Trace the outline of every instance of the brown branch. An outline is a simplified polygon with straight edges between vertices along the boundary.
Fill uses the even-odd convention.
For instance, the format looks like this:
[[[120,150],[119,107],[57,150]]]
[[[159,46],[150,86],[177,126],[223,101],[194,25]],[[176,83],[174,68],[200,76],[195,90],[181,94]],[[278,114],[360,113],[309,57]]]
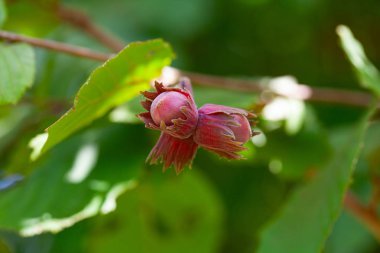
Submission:
[[[337,89],[329,88],[312,88],[312,94],[309,100],[317,102],[325,102],[339,104],[347,105],[362,106],[364,107],[369,105],[372,100],[372,95],[366,92]]]
[[[346,209],[356,217],[360,222],[364,224],[377,240],[380,242],[380,220],[376,213],[370,208],[363,205],[352,193],[348,192],[344,200],[344,204]]]
[[[319,88],[302,85],[298,85],[290,91],[283,92],[270,90],[265,84],[268,82],[268,79],[258,80],[260,81],[229,78],[218,76],[201,74],[197,73],[179,70],[180,69],[170,68],[180,75],[189,77],[194,83],[199,85],[253,93],[260,93],[266,91],[271,92],[275,95],[305,100],[353,106],[359,106],[364,107],[369,105],[371,99],[371,95],[365,92],[342,90],[330,88]],[[79,57],[81,57],[104,62],[114,55],[111,54],[99,53],[86,48],[71,45],[54,41],[34,38],[20,35],[4,31],[0,31],[0,39],[1,39],[11,42],[24,42],[34,46],[68,54]]]
[[[61,6],[59,6],[57,10],[57,14],[60,19],[65,22],[75,27],[76,27],[90,35],[100,42],[102,44],[115,52],[118,52],[124,48],[125,43],[120,40],[109,33],[104,31],[105,30],[93,23],[89,17],[83,13],[77,10]]]
[[[34,46],[51,50],[61,52],[75,56],[86,58],[99,61],[105,61],[111,57],[112,55],[92,51],[87,48],[82,47],[74,46],[67,44],[53,41],[34,38],[16,34],[5,31],[0,31],[0,38],[6,41],[13,42],[22,42],[27,43]]]
[[[344,105],[364,107],[368,106],[372,97],[369,93],[357,91],[353,91],[329,88],[320,88],[303,85],[299,85],[297,90],[290,92],[283,93],[277,92],[272,92],[277,95],[290,98],[301,99],[317,102],[324,102]],[[259,93],[269,89],[265,86],[266,81],[261,81],[247,80],[202,74],[178,70],[181,75],[188,76],[193,82],[207,86],[240,91],[244,92]],[[300,94],[304,93],[305,89],[309,91],[309,95],[301,96]]]
[[[301,92],[296,92],[284,94],[277,93],[276,95],[299,99],[305,99],[316,102],[325,102],[344,105],[357,106],[364,107],[368,106],[371,100],[371,95],[367,93],[363,92],[333,89],[329,88],[312,88],[307,86],[303,87],[299,87],[309,89],[310,93],[308,97],[299,97]],[[60,7],[59,15],[61,19],[80,29],[96,39],[105,46],[118,53],[125,43],[114,36],[107,33],[95,24],[93,23],[91,19],[83,13],[73,9],[69,9],[64,7]],[[260,93],[267,89],[261,81],[246,80],[229,78],[218,76],[208,75],[180,70],[172,68],[177,71],[178,71],[179,75],[186,76],[190,78],[195,84],[212,87],[221,88],[238,91],[247,92]]]
[[[238,91],[258,93],[263,91],[263,83],[259,81],[248,80],[229,78],[224,77],[220,76],[201,74],[187,71],[178,70],[180,75],[187,76],[191,79],[192,82],[200,84],[211,87],[222,88]]]

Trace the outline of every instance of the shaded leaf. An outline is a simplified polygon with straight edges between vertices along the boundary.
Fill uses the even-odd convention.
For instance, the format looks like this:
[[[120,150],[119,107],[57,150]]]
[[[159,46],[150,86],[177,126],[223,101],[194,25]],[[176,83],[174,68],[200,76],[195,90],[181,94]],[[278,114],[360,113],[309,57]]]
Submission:
[[[11,253],[11,251],[8,246],[9,245],[7,245],[3,242],[4,241],[0,239],[0,252],[5,253]]]
[[[55,10],[58,5],[58,0],[18,0],[16,1],[7,1],[7,21],[4,25],[4,29],[25,35],[41,37],[46,35],[59,25],[59,18]]]
[[[326,244],[325,253],[346,253],[369,252],[376,252],[376,247],[377,243],[375,239],[371,235],[371,234],[356,218],[344,211],[339,218]]]
[[[0,27],[1,27],[6,19],[7,15],[7,13],[5,5],[4,0],[0,0]]]
[[[34,79],[35,69],[35,61],[34,52],[32,48],[28,45],[24,44],[11,44],[13,45],[0,44],[0,77],[1,75],[0,84],[0,104],[15,103],[18,101],[28,87],[32,85]]]
[[[353,128],[351,132],[340,138],[337,147],[337,151],[334,157],[331,161],[311,182],[300,188],[296,191],[277,218],[267,228],[263,230],[261,243],[258,253],[288,252],[297,253],[320,253],[325,242],[340,212],[343,199],[350,182],[352,173],[356,165],[365,132],[368,126],[368,121],[374,110],[373,108],[359,123],[357,127]]]
[[[26,119],[32,117],[33,109],[31,106],[21,104],[17,106],[8,107],[4,106],[3,108],[0,108],[0,158],[2,154],[3,155],[6,150],[7,145],[15,138],[20,134],[21,129],[27,125],[25,122]],[[0,166],[3,164],[0,162]]]
[[[49,158],[41,162],[30,177],[12,187],[0,192],[0,229],[13,230],[25,236],[29,236],[48,231],[57,232],[82,220],[96,215],[100,213],[105,214],[113,211],[116,207],[116,199],[119,195],[135,186],[139,170],[143,164],[145,149],[132,146],[124,147],[127,142],[137,142],[136,129],[113,125],[103,130],[91,131],[71,139],[61,145],[50,154]],[[119,147],[117,151],[110,148]]]
[[[354,69],[358,79],[361,85],[365,88],[370,90],[379,97],[380,95],[380,73],[367,57],[362,46],[358,40],[354,37],[351,31],[348,27],[342,25],[337,27],[337,32],[340,38],[340,42],[343,49]]]
[[[199,108],[206,103],[218,104],[235,107],[242,108],[250,109],[253,104],[257,102],[258,98],[255,94],[251,93],[229,90],[218,89],[212,88],[207,87],[195,86],[194,91],[195,96],[194,97]]]
[[[9,247],[10,251],[4,251],[6,252],[0,250],[1,253],[22,253],[26,252],[31,253],[48,253],[52,252],[51,247],[54,236],[55,235],[47,233],[33,237],[26,238],[18,235],[13,232],[9,231],[0,231],[0,235],[4,240]]]
[[[331,156],[331,148],[328,140],[328,136],[315,115],[313,110],[308,106],[304,119],[302,119],[303,126],[297,134],[291,136],[285,132],[287,128],[283,129],[270,130],[276,124],[280,125],[274,121],[266,121],[263,118],[260,122],[264,130],[267,140],[266,144],[261,147],[257,147],[254,162],[263,162],[267,164],[272,173],[276,173],[281,178],[294,180],[302,178],[307,172],[314,171],[324,166]],[[307,152],[305,152],[305,147],[307,147]],[[299,157],[302,152],[302,158]]]
[[[32,155],[32,159],[36,158],[40,155],[78,130],[105,114],[108,110],[133,98],[142,90],[147,89],[152,78],[159,76],[161,68],[169,64],[173,56],[170,46],[161,40],[152,40],[145,42],[131,43],[116,56],[105,63],[94,71],[79,91],[76,96],[73,107],[57,121],[47,129],[45,140],[33,146],[34,150]]]
[[[124,195],[118,204],[120,208],[111,215],[97,219],[90,230],[87,246],[89,252],[119,252],[127,250],[136,253],[156,253],[160,252],[171,253],[181,252],[186,253],[198,252],[207,253],[216,252],[220,236],[222,216],[220,203],[214,191],[206,180],[194,170],[179,177],[171,177],[167,173],[163,174],[159,169],[155,172],[144,178],[140,186]]]
[[[225,234],[221,248],[226,252],[252,253],[257,246],[258,242],[258,234],[262,227],[272,218],[275,213],[284,203],[286,199],[287,189],[287,184],[271,173],[266,166],[255,163],[256,156],[247,159],[233,162],[227,162],[212,154],[201,149],[197,155],[194,166],[204,172],[212,181],[223,201],[226,211]]]

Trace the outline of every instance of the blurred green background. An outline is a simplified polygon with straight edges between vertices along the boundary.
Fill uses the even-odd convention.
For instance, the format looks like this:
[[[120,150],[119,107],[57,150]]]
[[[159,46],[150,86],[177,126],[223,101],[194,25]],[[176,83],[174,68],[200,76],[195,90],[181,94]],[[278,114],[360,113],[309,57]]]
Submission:
[[[332,159],[335,153],[334,141],[338,136],[351,134],[348,130],[356,124],[364,112],[364,108],[287,100],[280,105],[296,109],[277,119],[261,114],[257,128],[263,133],[247,145],[246,160],[229,162],[203,150],[199,150],[191,170],[186,170],[177,177],[172,169],[162,174],[160,166],[145,165],[145,159],[158,137],[158,133],[147,129],[130,115],[142,111],[137,104],[143,99],[139,97],[118,108],[128,115],[116,122],[112,116],[106,115],[58,145],[37,162],[29,163],[28,141],[55,121],[70,107],[77,91],[99,63],[36,48],[37,69],[34,85],[18,105],[0,105],[0,170],[4,175],[3,185],[11,175],[25,176],[24,180],[0,192],[0,253],[91,252],[257,252],[260,244],[260,234],[277,216],[293,191],[305,184]],[[83,11],[97,24],[127,43],[161,37],[171,44],[176,54],[173,66],[195,72],[242,78],[274,77],[288,75],[294,76],[302,84],[360,90],[351,68],[339,46],[335,29],[340,24],[348,25],[364,46],[367,54],[375,65],[380,66],[379,34],[380,14],[380,0],[349,1],[307,0],[118,0],[65,1],[43,0],[35,1],[10,0],[6,2],[7,16],[3,29],[25,34],[79,45],[103,52],[110,52],[97,41],[79,30],[59,20],[53,11],[57,4]],[[372,253],[380,251],[378,243],[368,230],[346,211],[342,211],[328,238],[323,253]],[[372,188],[370,178],[380,170],[380,125],[376,123],[371,125],[366,137],[365,147],[358,164],[352,186],[353,191],[364,201],[368,201]],[[259,95],[195,86],[195,99],[197,104],[214,103],[251,109],[258,101]],[[69,182],[67,178],[70,170],[78,159],[90,160],[90,174],[79,182]],[[37,233],[55,229],[58,233]],[[338,139],[338,150],[343,145]],[[294,253],[286,248],[282,252]]]

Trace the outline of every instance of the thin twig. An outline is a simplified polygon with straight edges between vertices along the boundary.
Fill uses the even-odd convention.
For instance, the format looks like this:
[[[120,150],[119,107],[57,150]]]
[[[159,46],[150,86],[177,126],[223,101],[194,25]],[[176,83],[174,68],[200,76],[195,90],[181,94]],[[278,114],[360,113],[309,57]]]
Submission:
[[[91,18],[83,13],[73,9],[69,9],[61,6],[58,13],[62,20],[85,32],[96,39],[105,46],[116,52],[117,52],[123,47],[125,43],[114,36],[106,32],[92,22]],[[333,89],[329,88],[313,88],[305,86],[311,92],[307,98],[302,98],[310,101],[321,102],[364,107],[368,106],[371,99],[371,95],[367,93],[363,92]],[[189,77],[195,84],[199,84],[206,86],[221,88],[240,91],[258,93],[263,91],[266,89],[260,82],[249,80],[235,79],[197,73],[185,71],[177,70],[180,75]],[[299,92],[292,92],[294,93],[284,95],[287,97],[299,99]],[[280,96],[285,94],[276,94]]]
[[[180,75],[189,77],[194,83],[200,85],[227,89],[253,93],[260,93],[264,91],[269,91],[277,95],[292,98],[307,100],[311,101],[363,107],[368,106],[371,99],[371,94],[363,92],[343,90],[328,88],[319,88],[303,85],[299,85],[294,89],[290,91],[282,92],[271,91],[264,85],[265,81],[246,80],[242,79],[221,77],[221,76],[208,75],[185,71],[173,68],[170,68]],[[44,48],[76,56],[104,62],[114,55],[111,54],[99,53],[86,48],[71,45],[54,41],[34,38],[4,31],[0,31],[0,39],[12,42],[24,42],[40,48]],[[302,95],[306,91],[307,95]]]
[[[379,242],[380,242],[380,220],[376,213],[372,209],[365,206],[359,202],[359,201],[352,193],[348,192],[344,200],[344,202],[345,208],[362,222]]]
[[[278,95],[290,98],[301,99],[317,102],[324,102],[344,105],[364,107],[368,106],[372,97],[369,93],[357,91],[353,91],[329,88],[319,88],[302,85],[298,85],[299,91],[295,90],[291,92],[286,92],[286,94],[277,92],[276,95]],[[182,75],[187,76],[195,83],[202,84],[203,86],[207,86],[235,90],[244,92],[259,93],[269,89],[263,85],[263,82],[251,80],[247,80],[202,74],[178,70]],[[304,93],[305,89],[308,90],[308,95],[303,97],[299,94]]]
[[[57,10],[57,14],[60,19],[65,22],[71,25],[80,29],[93,37],[97,40],[102,44],[115,52],[118,52],[124,48],[125,44],[119,39],[107,32],[103,29],[97,25],[93,23],[89,17],[85,14],[77,10],[70,8],[59,6]]]
[[[259,81],[230,78],[219,76],[209,75],[192,72],[186,71],[178,70],[180,75],[187,76],[191,79],[192,82],[200,84],[211,87],[222,88],[238,91],[247,92],[259,93],[263,91],[263,84]]]
[[[89,17],[83,13],[73,9],[69,9],[65,7],[60,7],[59,12],[61,19],[69,23],[75,27],[85,32],[96,39],[105,46],[116,52],[120,50],[124,45],[124,43],[116,37],[106,32],[93,23]],[[213,87],[221,88],[238,91],[247,92],[260,93],[266,89],[260,81],[246,80],[222,77],[220,76],[207,75],[193,72],[179,70],[172,68],[177,71],[180,75],[189,77],[193,83]],[[318,102],[325,102],[346,105],[350,105],[363,107],[368,106],[371,99],[371,95],[367,93],[363,92],[333,89],[329,88],[314,88],[306,87],[310,89],[310,94],[307,100]],[[290,94],[286,94],[286,97],[295,98],[299,98],[299,92],[295,92]],[[280,96],[285,94],[276,94]]]
[[[0,38],[10,42],[24,42],[34,46],[51,50],[61,52],[75,56],[86,58],[99,61],[105,61],[113,55],[101,53],[93,51],[87,48],[75,46],[64,43],[57,42],[49,40],[45,40],[21,35],[5,31],[0,31]]]

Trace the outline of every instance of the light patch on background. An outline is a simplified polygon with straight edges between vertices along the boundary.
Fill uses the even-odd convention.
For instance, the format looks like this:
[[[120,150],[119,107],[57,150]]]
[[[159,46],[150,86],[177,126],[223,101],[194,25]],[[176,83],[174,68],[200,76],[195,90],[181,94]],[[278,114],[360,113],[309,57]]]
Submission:
[[[280,77],[271,79],[268,85],[270,89],[270,90],[279,95],[295,99],[303,100],[308,99],[312,95],[312,91],[311,88],[305,85],[299,84],[297,80],[294,77],[290,76],[282,76],[284,77]]]
[[[252,143],[256,146],[259,147],[263,147],[265,146],[267,142],[267,138],[263,131],[262,132],[259,128],[258,131],[259,132],[261,133],[257,135],[256,135],[251,138]]]
[[[285,128],[286,132],[290,135],[296,134],[302,127],[305,117],[306,108],[304,102],[299,100],[291,99],[290,101],[289,99],[288,109],[288,113],[285,124]]]
[[[137,185],[137,181],[135,180],[131,180],[129,181],[117,184],[110,189],[106,196],[103,204],[100,210],[102,214],[106,214],[111,212],[115,210],[117,206],[117,205],[116,201],[119,196],[128,190],[130,190],[136,187]]]
[[[286,119],[286,118],[288,114],[288,99],[284,98],[275,98],[275,99],[264,107],[262,112],[263,118],[264,116],[267,120],[274,121],[278,121]]]
[[[42,133],[44,134],[40,134],[31,139],[29,143],[29,146],[32,150],[31,157],[30,155],[31,160],[35,160],[40,154],[42,150],[43,147],[48,139],[48,133]]]
[[[262,114],[264,118],[270,121],[285,121],[285,130],[289,135],[296,134],[301,128],[303,124],[305,118],[306,106],[302,100],[286,98],[278,97],[264,107]]]
[[[124,105],[117,107],[109,114],[109,118],[111,122],[120,123],[135,123],[140,122],[134,113],[130,111],[128,107]]]
[[[88,205],[84,207],[81,211],[69,217],[58,219],[52,218],[50,213],[46,213],[41,216],[37,218],[26,219],[22,223],[23,228],[19,231],[22,236],[32,236],[40,234],[44,232],[48,232],[57,233],[65,228],[69,227],[82,220],[93,216],[97,214],[102,202],[102,198],[99,196],[95,196]]]
[[[269,166],[269,170],[274,174],[277,174],[281,172],[283,167],[282,161],[278,159],[272,159],[269,163],[268,168]]]
[[[66,180],[71,183],[79,183],[83,181],[89,174],[96,164],[98,155],[98,146],[92,143],[91,144],[87,144],[81,147],[77,153],[72,167],[68,172],[66,175]]]
[[[169,85],[177,83],[181,75],[179,71],[174,68],[170,67],[164,67],[162,71],[161,76],[158,80],[159,81],[164,83],[165,84]]]

